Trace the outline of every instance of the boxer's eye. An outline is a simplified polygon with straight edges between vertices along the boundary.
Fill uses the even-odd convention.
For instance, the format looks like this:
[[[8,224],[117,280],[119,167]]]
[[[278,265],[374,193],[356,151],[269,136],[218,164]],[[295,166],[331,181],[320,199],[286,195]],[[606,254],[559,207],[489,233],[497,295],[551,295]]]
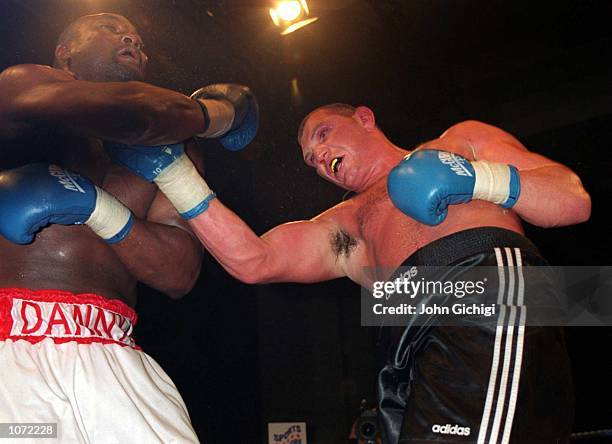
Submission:
[[[100,26],[101,28],[106,29],[110,31],[115,34],[118,34],[119,32],[118,28],[116,26],[108,24],[104,24]]]
[[[329,132],[329,128],[323,127],[325,128],[320,129],[318,135],[318,139],[320,142],[324,141],[327,136]]]

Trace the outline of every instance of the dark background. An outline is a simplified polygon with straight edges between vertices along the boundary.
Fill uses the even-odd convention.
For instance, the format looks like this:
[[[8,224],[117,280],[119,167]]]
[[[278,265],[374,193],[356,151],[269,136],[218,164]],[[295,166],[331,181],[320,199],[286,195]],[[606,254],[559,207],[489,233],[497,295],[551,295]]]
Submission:
[[[581,176],[594,201],[592,220],[579,226],[545,230],[527,226],[528,234],[554,265],[610,265],[609,230],[603,213],[612,193],[610,143],[612,135],[611,33],[609,24],[612,10],[609,1],[541,2],[474,0],[311,0],[309,6],[319,22],[283,38],[268,17],[266,0],[0,0],[0,69],[18,63],[51,63],[55,38],[67,23],[83,14],[106,11],[126,15],[141,31],[151,60],[149,82],[186,93],[215,81],[249,84],[261,100],[261,130],[255,142],[241,153],[223,152],[215,142],[205,142],[207,180],[221,198],[260,234],[285,221],[309,218],[341,200],[344,192],[321,180],[303,165],[294,136],[301,118],[317,105],[339,101],[371,106],[380,126],[394,143],[408,148],[439,135],[452,124],[465,119],[480,119],[511,131],[532,150],[567,164]],[[306,420],[310,443],[343,443],[363,397],[373,403],[375,330],[359,327],[358,287],[346,280],[313,285],[246,286],[232,279],[207,255],[199,283],[190,295],[177,303],[143,287],[138,306],[140,317],[136,340],[166,369],[183,395],[200,438],[207,443],[252,443],[265,441],[267,421]],[[612,427],[612,375],[612,328],[574,328],[567,332],[574,367],[577,404],[575,431]],[[292,78],[300,90],[292,95]]]

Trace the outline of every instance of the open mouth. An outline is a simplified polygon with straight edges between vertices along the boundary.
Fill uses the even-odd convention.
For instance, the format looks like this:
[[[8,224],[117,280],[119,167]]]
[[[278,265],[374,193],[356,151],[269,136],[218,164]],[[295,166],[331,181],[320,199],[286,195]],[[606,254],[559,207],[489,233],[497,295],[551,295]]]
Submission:
[[[122,49],[116,54],[123,60],[126,60],[136,64],[140,65],[140,58],[138,52],[135,48],[130,47],[126,47]]]
[[[343,158],[344,157],[337,157],[333,158],[330,164],[330,168],[333,174],[336,175],[339,171],[340,170]]]

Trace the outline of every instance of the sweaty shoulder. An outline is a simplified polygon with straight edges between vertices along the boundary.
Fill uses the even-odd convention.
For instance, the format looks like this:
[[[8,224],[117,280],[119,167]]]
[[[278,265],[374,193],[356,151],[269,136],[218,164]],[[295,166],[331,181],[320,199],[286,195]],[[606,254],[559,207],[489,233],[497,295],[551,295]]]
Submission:
[[[340,226],[347,226],[349,229],[350,222],[355,215],[357,206],[353,197],[337,204],[315,217],[314,219],[319,220],[332,222]]]
[[[340,203],[332,207],[315,217],[314,220],[322,221],[334,227],[334,229],[348,233],[357,240],[361,238],[360,234],[360,230],[357,218],[360,206],[354,197]]]
[[[19,122],[20,105],[27,101],[28,97],[36,97],[37,93],[34,88],[46,85],[51,85],[60,82],[74,80],[73,76],[67,72],[44,65],[26,64],[11,66],[0,73],[0,122],[5,126]]]
[[[4,89],[14,87],[56,81],[65,81],[74,80],[73,76],[67,72],[62,70],[56,69],[46,65],[26,64],[10,66],[0,73],[0,88]]]
[[[492,143],[501,143],[514,145],[515,148],[525,149],[522,143],[509,133],[495,126],[475,120],[467,120],[456,124],[447,129],[440,137],[440,139],[448,138],[463,139],[467,142],[475,146],[482,147],[490,145]]]

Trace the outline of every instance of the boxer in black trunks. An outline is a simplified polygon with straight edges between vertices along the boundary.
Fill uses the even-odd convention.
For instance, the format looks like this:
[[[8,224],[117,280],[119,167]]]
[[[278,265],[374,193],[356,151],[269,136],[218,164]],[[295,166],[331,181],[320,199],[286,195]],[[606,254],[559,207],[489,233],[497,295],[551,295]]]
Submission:
[[[357,194],[310,220],[286,223],[258,236],[236,215],[212,195],[208,209],[189,221],[191,227],[205,246],[231,275],[247,283],[292,282],[310,283],[346,276],[368,289],[373,280],[386,280],[390,275],[374,276],[370,270],[395,269],[409,258],[417,258],[430,250],[454,253],[439,263],[449,265],[463,257],[479,253],[487,257],[485,263],[495,264],[495,247],[538,263],[538,253],[524,237],[520,219],[542,227],[569,225],[586,221],[590,216],[590,198],[576,175],[567,167],[528,150],[514,137],[501,129],[480,122],[468,121],[452,126],[438,138],[421,146],[405,161],[408,151],[392,144],[376,125],[373,112],[369,108],[335,104],[316,109],[303,120],[298,133],[304,161],[325,179]],[[457,367],[446,375],[459,386],[471,379],[476,382],[474,396],[466,398],[465,391],[444,391],[439,384],[427,386],[424,378],[418,378],[408,392],[410,380],[385,382],[384,390],[403,395],[400,416],[383,416],[387,442],[537,442],[537,433],[527,435],[532,424],[555,424],[552,433],[559,442],[566,440],[568,419],[571,415],[571,388],[567,383],[565,352],[555,336],[527,342],[536,356],[544,346],[556,349],[548,364],[535,359],[523,362],[516,370],[523,374],[516,404],[498,401],[500,392],[508,386],[508,376],[504,376],[504,385],[489,383],[490,375],[495,374],[494,347],[481,344],[495,344],[495,335],[485,331],[477,344],[464,343],[478,365]],[[558,379],[552,379],[542,395],[526,396],[526,391],[546,379],[553,364],[560,372]],[[427,355],[411,354],[410,358],[426,378],[433,371],[426,366],[432,362]],[[431,334],[445,335],[445,340],[457,349],[463,345],[463,338],[439,329]],[[416,184],[403,182],[406,170],[427,172]],[[410,191],[408,198],[402,197],[402,191],[410,186],[438,187],[446,190]],[[470,171],[471,185],[479,193],[466,195],[466,177],[454,177],[466,170]],[[433,195],[447,204],[422,205]],[[485,245],[479,240],[484,233],[494,238]],[[452,235],[465,237],[460,245],[452,241]],[[554,399],[549,396],[551,389],[561,393]],[[384,412],[387,399],[383,395],[380,406]],[[488,226],[495,230],[485,233],[478,230]],[[415,211],[402,198],[418,205]],[[388,175],[395,176],[388,191]],[[435,177],[434,183],[427,183],[428,176]],[[478,187],[473,184],[476,169]],[[427,213],[427,207],[441,211]],[[534,441],[520,441],[531,435]],[[449,408],[455,402],[458,409]]]
[[[378,376],[379,417],[387,436],[399,437],[399,443],[452,442],[505,443],[550,443],[567,442],[573,422],[573,403],[572,380],[562,330],[558,328],[535,326],[537,318],[527,325],[527,311],[544,306],[559,313],[563,302],[546,262],[532,243],[517,233],[499,228],[485,227],[466,230],[441,238],[418,250],[402,264],[423,279],[436,282],[469,281],[486,280],[485,293],[460,298],[461,305],[495,305],[495,316],[469,316],[440,320],[440,316],[419,315],[411,316],[406,327],[388,329],[384,333],[391,337],[389,358]],[[421,294],[419,298],[430,297],[427,305],[450,306],[459,300],[442,294]],[[530,266],[544,266],[531,271]],[[546,413],[548,409],[554,409],[554,413]]]

